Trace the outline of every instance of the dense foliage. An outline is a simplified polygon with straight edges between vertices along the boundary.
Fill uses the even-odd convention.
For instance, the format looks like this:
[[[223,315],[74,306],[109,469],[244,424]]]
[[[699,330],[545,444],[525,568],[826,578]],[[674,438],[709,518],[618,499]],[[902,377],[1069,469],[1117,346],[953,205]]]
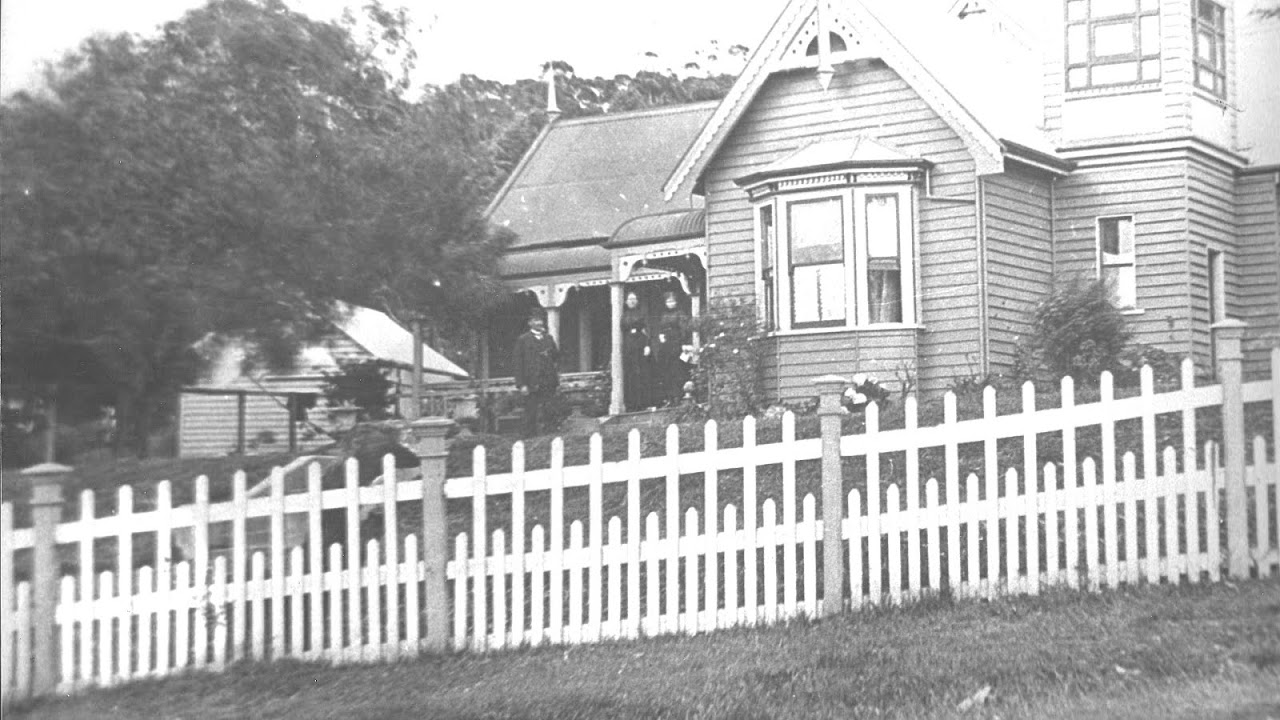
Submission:
[[[504,85],[469,76],[410,101],[406,79],[413,60],[406,14],[369,4],[364,18],[321,23],[291,10],[280,0],[213,0],[148,36],[93,36],[48,71],[48,92],[16,94],[0,107],[0,282],[3,286],[3,379],[6,396],[57,397],[63,423],[94,416],[102,405],[115,406],[117,448],[145,453],[147,435],[175,413],[175,390],[195,377],[202,359],[192,347],[213,336],[245,338],[257,352],[256,362],[283,366],[301,343],[330,326],[338,300],[383,309],[404,323],[421,314],[434,341],[457,361],[468,364],[475,328],[495,297],[497,257],[508,238],[485,223],[482,210],[546,121],[544,84],[534,78]],[[661,72],[585,80],[558,62],[561,108],[570,116],[720,97],[732,78],[681,78]]]

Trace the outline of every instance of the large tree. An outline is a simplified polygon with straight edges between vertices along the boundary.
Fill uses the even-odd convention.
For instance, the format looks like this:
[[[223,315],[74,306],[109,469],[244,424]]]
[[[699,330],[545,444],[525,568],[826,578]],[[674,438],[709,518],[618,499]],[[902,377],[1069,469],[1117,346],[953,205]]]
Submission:
[[[49,93],[17,95],[0,108],[0,140],[5,161],[0,176],[0,274],[2,286],[5,389],[88,376],[114,394],[122,440],[142,453],[154,416],[193,373],[193,344],[212,333],[246,336],[277,358],[289,355],[297,339],[330,318],[335,298],[367,302],[394,295],[402,308],[442,315],[462,314],[484,300],[485,273],[501,243],[480,220],[477,206],[446,181],[467,167],[449,150],[427,152],[435,143],[418,124],[385,57],[406,57],[404,16],[371,7],[372,43],[355,40],[350,26],[313,20],[274,0],[215,0],[146,38],[126,35],[91,38],[48,73]],[[470,279],[440,293],[431,280]]]

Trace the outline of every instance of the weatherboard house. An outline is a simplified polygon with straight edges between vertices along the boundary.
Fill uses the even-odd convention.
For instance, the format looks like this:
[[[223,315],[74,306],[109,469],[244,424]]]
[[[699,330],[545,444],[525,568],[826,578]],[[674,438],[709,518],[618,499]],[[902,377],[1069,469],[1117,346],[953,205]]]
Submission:
[[[1246,369],[1261,370],[1267,348],[1280,338],[1280,93],[1274,81],[1280,62],[1280,22],[1250,12],[1247,0],[1047,0],[1003,4],[993,0],[792,0],[785,5],[723,101],[550,122],[488,208],[488,218],[519,236],[506,253],[501,273],[513,293],[511,313],[495,323],[482,344],[481,374],[495,383],[511,372],[507,352],[529,311],[545,312],[568,378],[611,370],[611,413],[623,412],[620,316],[625,293],[636,292],[645,308],[658,313],[660,294],[674,289],[693,316],[720,302],[748,303],[765,334],[764,389],[778,400],[813,397],[812,378],[831,373],[910,374],[924,391],[1010,368],[1032,309],[1056,279],[1074,276],[1107,278],[1139,341],[1208,364],[1211,324],[1230,317],[1246,322]]]

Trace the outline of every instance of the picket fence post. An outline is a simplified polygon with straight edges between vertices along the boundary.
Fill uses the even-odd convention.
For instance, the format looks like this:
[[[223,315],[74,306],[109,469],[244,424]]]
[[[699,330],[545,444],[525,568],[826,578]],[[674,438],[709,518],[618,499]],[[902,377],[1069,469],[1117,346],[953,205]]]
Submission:
[[[30,500],[33,524],[33,600],[32,617],[34,667],[32,690],[33,697],[53,692],[56,684],[55,670],[56,648],[54,643],[56,618],[55,613],[58,588],[55,529],[61,519],[63,500],[63,486],[73,468],[55,463],[43,463],[24,470],[21,474],[30,484]],[[16,662],[25,663],[29,659],[19,655]]]
[[[822,450],[822,494],[824,531],[823,536],[823,569],[824,615],[834,615],[842,612],[843,604],[844,571],[843,542],[844,497],[841,468],[840,444],[841,440],[841,393],[848,383],[845,378],[828,374],[813,380],[819,391],[818,415],[820,419]],[[814,598],[805,598],[811,604]]]
[[[444,651],[449,634],[446,566],[449,549],[446,540],[446,523],[444,489],[447,455],[445,438],[454,423],[450,419],[432,417],[418,419],[409,423],[401,442],[419,457],[422,482],[422,532],[421,555],[424,561],[425,589],[422,597],[425,617],[424,647],[429,651]]]
[[[1228,568],[1230,575],[1236,578],[1248,577],[1250,561],[1247,522],[1247,501],[1245,485],[1245,439],[1242,385],[1242,338],[1247,325],[1238,319],[1227,319],[1212,325],[1216,371],[1223,390],[1222,420],[1225,469],[1224,474],[1226,509]],[[1209,531],[1214,532],[1215,518],[1211,518]]]

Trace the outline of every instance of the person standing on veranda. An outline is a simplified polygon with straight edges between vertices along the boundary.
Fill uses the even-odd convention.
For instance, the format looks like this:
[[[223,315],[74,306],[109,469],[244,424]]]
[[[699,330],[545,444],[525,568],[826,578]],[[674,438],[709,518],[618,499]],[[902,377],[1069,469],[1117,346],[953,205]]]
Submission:
[[[625,304],[621,321],[621,326],[623,337],[623,371],[624,403],[626,411],[633,412],[642,410],[653,405],[655,394],[652,387],[652,368],[650,338],[648,331],[648,321],[635,292],[628,292],[625,298]]]
[[[559,380],[558,371],[559,349],[547,331],[544,318],[534,314],[528,321],[528,330],[517,339],[514,350],[516,385],[524,400],[524,413],[523,436],[527,438],[537,435],[540,429],[553,430],[549,427],[539,428],[548,424],[547,412],[549,404],[557,392]]]
[[[681,357],[684,346],[690,342],[691,321],[689,316],[680,306],[675,292],[667,292],[664,296],[664,309],[658,321],[654,341],[653,360],[656,391],[656,403],[663,406],[673,406],[679,404],[683,396],[684,385],[689,378],[689,367]]]

